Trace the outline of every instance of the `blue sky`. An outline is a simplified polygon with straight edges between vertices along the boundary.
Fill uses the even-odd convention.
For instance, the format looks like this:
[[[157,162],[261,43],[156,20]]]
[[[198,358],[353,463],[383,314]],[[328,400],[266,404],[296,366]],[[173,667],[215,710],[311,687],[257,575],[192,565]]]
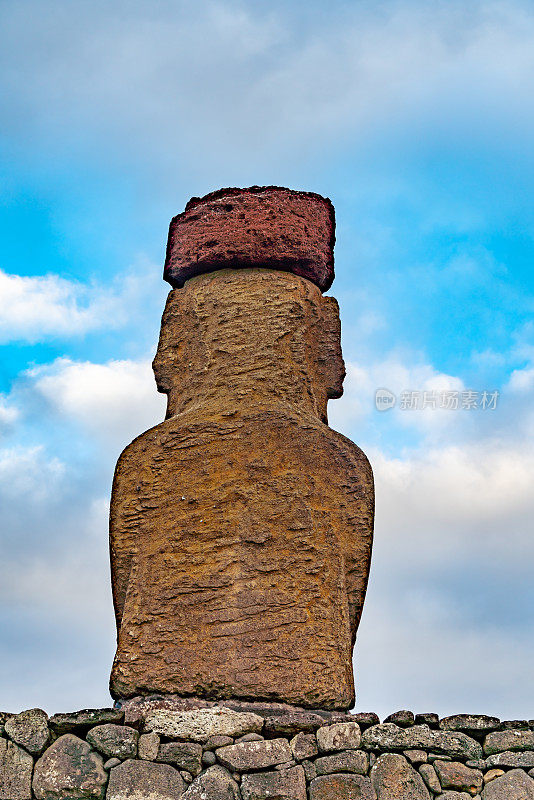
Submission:
[[[446,714],[470,710],[512,717],[532,716],[527,697],[534,662],[532,590],[534,434],[534,154],[534,4],[530,2],[235,2],[46,2],[5,0],[0,7],[0,340],[4,346],[0,369],[1,637],[0,705],[10,711],[38,705],[50,711],[105,704],[114,637],[107,557],[107,506],[114,463],[124,445],[164,415],[150,370],[167,288],[161,277],[168,222],[190,198],[223,186],[275,183],[319,192],[333,199],[337,216],[336,279],[331,291],[340,301],[347,375],[344,398],[330,404],[330,423],[356,441],[371,457],[377,484],[376,542],[370,587],[356,649],[357,708],[386,714],[400,707]],[[499,390],[497,410],[375,410],[374,391],[382,386],[393,391]]]

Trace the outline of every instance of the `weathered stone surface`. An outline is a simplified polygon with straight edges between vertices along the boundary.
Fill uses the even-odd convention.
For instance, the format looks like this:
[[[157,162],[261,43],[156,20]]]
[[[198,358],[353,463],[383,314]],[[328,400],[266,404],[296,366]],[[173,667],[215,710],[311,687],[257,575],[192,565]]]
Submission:
[[[482,789],[483,783],[482,771],[474,770],[459,762],[452,762],[436,760],[433,765],[439,778],[442,789],[450,789],[458,791],[464,791],[474,795]]]
[[[366,728],[380,723],[380,720],[377,714],[373,712],[359,712],[351,715],[353,721],[357,722],[362,730]]]
[[[424,750],[416,749],[402,751],[403,754],[408,761],[413,764],[419,764],[426,763],[428,758],[427,754]]]
[[[194,780],[183,796],[183,800],[241,800],[241,796],[238,784],[227,771],[222,767],[218,765],[209,768],[204,773]]]
[[[419,772],[423,779],[426,785],[430,790],[436,794],[441,793],[441,785],[436,772],[434,768],[431,764],[422,764],[419,768]]]
[[[186,784],[178,771],[169,765],[146,761],[128,760],[111,770],[106,796],[106,800],[176,800],[182,796],[186,788]]]
[[[122,722],[124,718],[124,712],[119,709],[106,708],[102,709],[86,709],[71,713],[54,714],[49,720],[50,727],[59,735],[70,732],[74,732],[78,733],[88,729],[96,725],[108,723],[114,723],[118,724]]]
[[[306,784],[303,766],[297,766],[287,770],[245,774],[241,782],[241,792],[243,800],[306,800]]]
[[[395,724],[400,727],[410,727],[415,724],[415,719],[413,714],[411,711],[403,710],[395,712],[384,719],[384,723],[391,723]]]
[[[352,650],[367,583],[372,534],[373,486],[370,465],[359,448],[326,426],[326,401],[341,394],[343,373],[337,301],[323,296],[314,284],[289,273],[253,270],[223,270],[196,277],[169,294],[154,366],[159,389],[168,394],[168,420],[140,436],[122,453],[116,469],[111,507],[111,548],[114,600],[118,627],[118,647],[111,678],[112,695],[119,697],[155,692],[284,701],[309,708],[346,709],[354,702]]]
[[[479,743],[459,732],[439,731],[433,730],[424,725],[415,725],[406,729],[402,729],[390,723],[384,723],[367,729],[364,733],[362,739],[362,746],[368,749],[381,750],[389,750],[424,749],[439,754],[444,754],[454,758],[480,758],[482,754],[482,749]]]
[[[500,767],[529,769],[534,768],[534,751],[528,750],[530,751],[506,751],[489,756],[486,760],[486,767]]]
[[[482,715],[458,714],[444,718],[438,723],[441,730],[459,731],[471,735],[487,733],[497,730],[500,724],[499,718]]]
[[[502,769],[495,768],[489,770],[484,774],[483,778],[484,784],[488,783],[504,774],[504,770]]]
[[[312,712],[304,713],[293,712],[279,715],[270,716],[265,719],[264,732],[269,735],[292,735],[301,732],[310,732],[315,731],[324,724],[324,719],[320,716]]]
[[[419,713],[415,715],[415,725],[427,725],[432,728],[437,728],[439,724],[439,718],[437,714],[433,713]]]
[[[349,750],[318,758],[314,761],[318,776],[319,775],[348,772],[349,773],[366,774],[369,768],[369,756],[366,752],[359,750]]]
[[[0,737],[0,800],[31,800],[31,785],[33,765],[33,758],[17,745]]]
[[[13,741],[21,746],[33,755],[40,755],[48,743],[50,736],[48,726],[48,715],[41,709],[35,708],[10,716],[5,723],[5,732]]]
[[[508,751],[534,750],[534,731],[526,730],[512,730],[497,731],[487,735],[484,741],[484,754],[489,755],[501,752]]]
[[[359,749],[361,741],[361,734],[359,726],[356,722],[350,722],[346,723],[335,723],[331,725],[322,727],[318,730],[316,735],[319,750],[323,753],[345,749]]]
[[[504,775],[495,779],[486,785],[482,793],[483,800],[534,800],[534,780],[527,775],[523,770],[512,770]]]
[[[190,742],[183,743],[179,742],[170,742],[161,744],[158,752],[157,761],[175,765],[179,769],[183,769],[189,771],[193,776],[197,776],[201,772],[202,746],[196,743]]]
[[[255,741],[261,741],[265,739],[265,737],[258,733],[248,733],[235,739],[235,743]]]
[[[466,792],[458,792],[454,790],[446,790],[444,793],[439,795],[439,800],[471,800],[471,795]]]
[[[334,275],[333,249],[335,238],[334,210],[330,201],[316,194],[292,191],[281,187],[253,187],[249,189],[223,189],[201,198],[191,198],[185,211],[171,220],[164,272],[164,278],[175,287],[182,287],[186,280],[196,275],[224,268],[264,267],[292,272],[314,282],[323,290],[330,288]]]
[[[372,787],[369,777],[357,775],[339,774],[320,776],[311,781],[309,795],[310,800],[376,800],[376,794]]]
[[[505,720],[500,722],[499,730],[528,730],[531,726],[528,720]]]
[[[249,732],[260,732],[263,726],[263,719],[254,713],[238,712],[223,708],[213,708],[181,712],[161,710],[152,712],[145,718],[145,729],[151,731],[171,737],[183,739],[189,739],[196,742],[207,742],[211,737],[223,735],[233,737],[242,735]]]
[[[88,742],[100,752],[109,758],[114,757],[122,759],[133,758],[137,755],[137,745],[139,737],[139,733],[134,729],[127,726],[121,726],[110,723],[93,727],[88,733],[86,737]]]
[[[378,800],[417,800],[430,800],[430,794],[421,776],[414,770],[403,756],[394,754],[386,754],[379,757],[371,771],[371,782],[377,796]]]
[[[312,758],[318,754],[318,749],[315,735],[303,733],[299,733],[291,739],[290,746],[293,757],[298,761],[303,761],[301,760]]]
[[[158,754],[160,742],[160,736],[154,732],[140,735],[138,742],[138,758],[145,760],[152,761],[156,760]]]
[[[219,762],[224,766],[233,771],[249,771],[271,767],[291,760],[291,749],[286,739],[280,738],[276,739],[254,742],[244,742],[217,749],[216,755]]]
[[[88,743],[69,733],[61,736],[46,750],[35,765],[33,777],[33,792],[38,800],[84,800],[103,798],[107,777],[101,755],[95,752]]]

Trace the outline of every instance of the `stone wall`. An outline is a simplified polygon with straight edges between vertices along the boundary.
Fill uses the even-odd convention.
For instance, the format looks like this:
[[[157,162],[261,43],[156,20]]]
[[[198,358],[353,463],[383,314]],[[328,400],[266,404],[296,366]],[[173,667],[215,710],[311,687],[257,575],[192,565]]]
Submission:
[[[374,713],[311,712],[274,704],[200,703],[196,708],[181,701],[173,706],[161,699],[130,701],[121,708],[82,711],[50,717],[38,709],[0,716],[0,800],[75,800],[80,799],[133,800],[273,800],[428,800],[435,797],[447,800],[476,797],[486,800],[529,800],[534,797],[534,721],[500,721],[494,717],[462,715],[440,719],[434,714],[415,715],[406,711],[394,713],[381,724]]]

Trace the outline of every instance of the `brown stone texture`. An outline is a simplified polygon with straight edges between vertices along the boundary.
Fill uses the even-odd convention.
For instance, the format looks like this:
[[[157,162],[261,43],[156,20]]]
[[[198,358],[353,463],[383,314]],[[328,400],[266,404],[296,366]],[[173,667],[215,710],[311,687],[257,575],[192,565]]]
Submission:
[[[243,268],[260,267],[288,271],[312,281],[323,291],[330,287],[334,276],[334,260],[335,222],[333,206],[329,200],[313,193],[293,191],[282,187],[255,187],[245,189],[223,189],[201,198],[191,198],[183,213],[173,218],[170,225],[164,273],[164,278],[174,287],[181,288],[190,277],[223,268]]]
[[[0,738],[0,800],[31,800],[31,785],[33,765],[33,759],[25,750],[13,743]]]
[[[186,788],[186,784],[176,769],[168,764],[157,764],[152,762],[128,760],[111,770],[106,795],[106,800],[178,800],[183,794]]]
[[[371,782],[379,800],[427,800],[431,800],[430,794],[422,778],[413,768],[403,756],[395,754],[386,754],[379,757],[371,771]]]
[[[342,774],[334,774],[315,778],[310,785],[309,796],[310,800],[376,800],[376,795],[373,789],[369,778],[365,776]]]
[[[341,353],[338,307],[334,298],[323,297],[315,285],[293,274],[265,269],[222,270],[196,277],[168,296],[154,368],[159,390],[168,394],[167,420],[138,437],[122,454],[116,467],[111,506],[111,560],[118,643],[110,684],[113,696],[125,698],[155,692],[203,697],[282,701],[308,708],[347,709],[354,703],[352,652],[367,584],[371,547],[374,500],[372,472],[366,457],[357,446],[327,426],[326,401],[341,394],[344,369]]]

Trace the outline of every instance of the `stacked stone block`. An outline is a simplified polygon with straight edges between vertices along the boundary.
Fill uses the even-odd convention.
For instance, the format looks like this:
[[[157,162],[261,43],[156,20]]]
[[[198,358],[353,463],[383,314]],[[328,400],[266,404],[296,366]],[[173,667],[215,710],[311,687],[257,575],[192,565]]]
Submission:
[[[123,708],[82,711],[50,717],[38,709],[0,716],[0,800],[177,800],[382,800],[469,800],[534,800],[534,721],[502,721],[489,716],[458,715],[439,720],[434,714],[416,715],[404,711],[391,715],[381,724],[375,714],[350,714],[323,711],[311,712],[276,704],[196,704],[181,700],[175,707],[156,699],[125,704]]]

